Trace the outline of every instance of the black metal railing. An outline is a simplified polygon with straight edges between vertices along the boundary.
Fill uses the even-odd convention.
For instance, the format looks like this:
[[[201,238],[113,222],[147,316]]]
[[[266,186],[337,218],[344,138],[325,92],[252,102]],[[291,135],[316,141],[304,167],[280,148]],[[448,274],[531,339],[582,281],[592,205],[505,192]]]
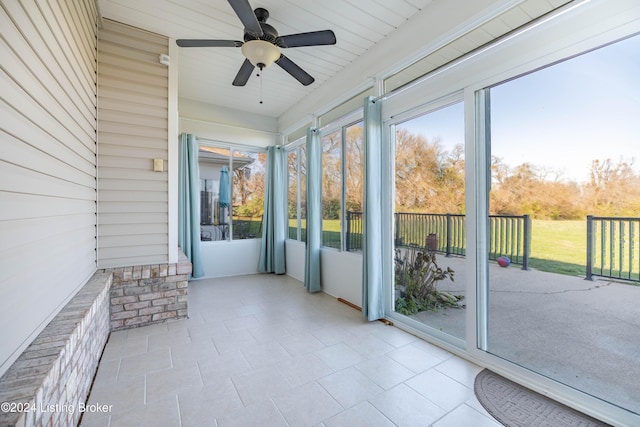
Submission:
[[[640,218],[618,217],[607,217],[587,216],[587,244],[586,279],[592,280],[593,276],[607,277],[623,280],[640,281]]]
[[[347,216],[346,227],[346,234],[345,238],[346,242],[345,246],[347,251],[357,251],[362,249],[363,221],[363,216],[362,212],[355,212],[347,211],[346,216]]]
[[[457,214],[433,214],[411,213],[394,213],[395,229],[394,241],[396,246],[426,246],[428,249],[443,253],[447,256],[455,255],[464,256],[466,248],[465,227],[465,215]]]
[[[231,223],[227,222],[222,224],[204,223],[200,224],[200,241],[221,241],[229,239],[230,230],[232,230],[232,239],[235,240],[260,238],[262,235],[262,216],[257,217],[232,217]]]
[[[425,246],[430,249],[448,256],[466,256],[466,242],[465,215],[461,214],[394,213],[395,233],[394,239],[396,246]],[[529,215],[515,216],[489,215],[489,259],[495,260],[501,256],[507,256],[513,264],[522,265],[522,269],[528,269],[531,246],[531,220]],[[362,250],[362,212],[347,212],[347,230],[346,234],[347,250],[352,251]]]
[[[489,215],[489,260],[496,260],[502,256],[507,256],[512,264],[522,265],[522,269],[527,270],[529,266],[529,259],[531,251],[531,220],[529,215],[516,216],[506,215]]]

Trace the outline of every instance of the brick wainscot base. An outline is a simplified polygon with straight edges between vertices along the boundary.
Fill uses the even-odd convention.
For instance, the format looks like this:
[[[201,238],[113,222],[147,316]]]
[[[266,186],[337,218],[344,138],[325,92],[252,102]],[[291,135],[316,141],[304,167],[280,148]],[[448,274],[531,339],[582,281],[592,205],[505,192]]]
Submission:
[[[192,269],[191,262],[181,253],[177,264],[159,264],[119,268],[104,270],[113,274],[113,281],[110,291],[110,321],[111,331],[114,331],[164,322],[169,319],[175,319],[188,318],[188,279]]]

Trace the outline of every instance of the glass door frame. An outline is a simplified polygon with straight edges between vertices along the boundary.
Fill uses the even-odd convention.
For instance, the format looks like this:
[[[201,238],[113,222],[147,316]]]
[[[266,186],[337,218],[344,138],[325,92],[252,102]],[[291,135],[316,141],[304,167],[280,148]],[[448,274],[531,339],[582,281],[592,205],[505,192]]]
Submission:
[[[383,236],[383,240],[387,257],[392,260],[390,265],[384,270],[386,287],[385,292],[385,308],[387,317],[401,323],[407,328],[422,335],[424,334],[437,338],[440,344],[445,344],[449,347],[460,349],[465,349],[466,345],[465,340],[447,333],[421,322],[395,312],[395,300],[394,296],[395,285],[393,262],[395,243],[393,238],[395,231],[394,211],[395,207],[395,163],[396,129],[397,125],[428,114],[458,103],[464,103],[464,91],[458,91],[401,113],[383,122],[383,139],[387,144],[386,151],[388,162],[385,168],[386,174],[383,174],[383,182],[389,190],[383,193],[389,198],[383,201],[384,206],[388,207],[383,218],[384,224],[392,224],[389,235]],[[475,278],[473,274],[469,274],[465,287],[466,294],[470,294],[470,279],[473,279],[473,286],[475,286]],[[468,338],[468,313],[465,317],[465,328]],[[466,270],[469,266],[465,264]]]
[[[461,357],[493,370],[515,381],[586,413],[593,415],[615,425],[640,425],[640,416],[524,368],[487,352],[488,322],[488,258],[487,243],[488,187],[490,180],[487,157],[490,153],[488,133],[489,112],[486,108],[490,100],[486,88],[635,34],[640,33],[640,5],[625,0],[613,5],[603,0],[592,0],[588,2],[575,1],[522,32],[518,32],[467,57],[412,83],[410,89],[383,97],[383,158],[387,159],[383,172],[383,222],[393,225],[394,175],[393,142],[394,126],[403,114],[414,113],[451,93],[463,90],[465,117],[465,144],[467,239],[466,267],[470,273],[467,282],[466,340],[461,348],[440,334],[417,328],[394,314],[391,294],[387,291],[385,305],[388,316],[396,321],[396,326],[444,348]],[[385,259],[383,272],[385,283],[393,283],[393,226],[385,228],[383,239]]]

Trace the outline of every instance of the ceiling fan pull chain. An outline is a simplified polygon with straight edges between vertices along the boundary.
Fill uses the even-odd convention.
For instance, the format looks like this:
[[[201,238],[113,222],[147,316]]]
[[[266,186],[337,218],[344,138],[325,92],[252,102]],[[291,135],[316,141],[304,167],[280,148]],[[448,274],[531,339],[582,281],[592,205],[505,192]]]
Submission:
[[[263,74],[261,71],[259,75],[260,81],[260,99],[259,103],[262,104],[263,104],[263,84],[262,86],[263,78]]]

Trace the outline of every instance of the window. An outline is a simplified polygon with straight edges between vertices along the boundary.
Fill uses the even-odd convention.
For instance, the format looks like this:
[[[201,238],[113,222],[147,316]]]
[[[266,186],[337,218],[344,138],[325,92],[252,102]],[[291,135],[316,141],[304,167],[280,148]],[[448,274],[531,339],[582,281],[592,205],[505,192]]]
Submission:
[[[201,145],[199,151],[199,157],[200,183],[201,194],[200,205],[201,241],[210,241],[227,240],[229,237],[229,230],[228,207],[224,206],[224,200],[221,205],[219,196],[220,192],[220,184],[223,167],[228,169],[231,152],[229,148],[217,147],[210,147]]]
[[[266,152],[234,151],[232,158],[232,181],[233,185],[232,198],[232,235],[233,239],[248,239],[261,237],[262,220],[264,209],[264,198],[266,167]]]
[[[322,245],[338,249],[341,249],[341,225],[340,221],[341,217],[342,181],[342,136],[340,130],[321,136],[322,188]]]
[[[291,239],[306,242],[306,147],[303,143],[305,139],[301,139],[295,143],[296,146],[288,151],[288,198],[289,226],[288,238]]]
[[[364,188],[364,132],[362,120],[339,128],[322,136],[321,142],[322,146],[322,242],[323,246],[349,251],[358,251],[362,249],[362,200]]]
[[[288,167],[288,216],[289,220],[288,225],[288,239],[298,240],[299,197],[299,193],[298,170],[299,166],[298,161],[298,150],[288,151],[287,157]]]
[[[364,131],[362,121],[344,128],[344,133],[345,181],[345,237],[345,245],[344,250],[349,251],[360,251],[362,248],[362,237],[363,225],[362,221],[364,185]]]
[[[266,153],[262,151],[241,150],[228,147],[205,146],[201,145],[199,152],[199,160],[201,191],[200,219],[201,223],[201,241],[213,241],[257,238],[261,237],[262,219],[263,211]]]
[[[322,246],[349,251],[358,251],[362,249],[362,226],[364,147],[363,122],[359,121],[328,132],[321,137],[322,155]],[[303,137],[291,144],[288,153],[288,183],[289,239],[306,241],[306,148]]]

